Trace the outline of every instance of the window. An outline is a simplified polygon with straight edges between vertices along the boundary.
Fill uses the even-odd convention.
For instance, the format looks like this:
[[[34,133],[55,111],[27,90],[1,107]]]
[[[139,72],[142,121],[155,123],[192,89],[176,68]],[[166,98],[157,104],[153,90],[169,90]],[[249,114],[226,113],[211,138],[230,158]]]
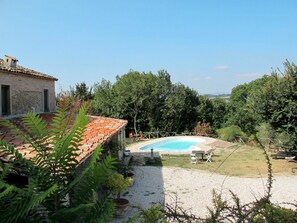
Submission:
[[[44,92],[44,112],[49,112],[49,94],[48,89],[45,89]]]
[[[3,116],[10,115],[10,86],[6,85],[2,85],[1,88],[1,103],[2,113],[1,115]]]

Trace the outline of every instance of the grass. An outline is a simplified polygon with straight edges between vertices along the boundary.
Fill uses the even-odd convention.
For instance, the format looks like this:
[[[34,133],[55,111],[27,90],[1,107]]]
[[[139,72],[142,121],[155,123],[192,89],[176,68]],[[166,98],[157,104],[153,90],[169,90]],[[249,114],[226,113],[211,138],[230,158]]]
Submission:
[[[209,163],[205,163],[191,164],[189,155],[162,155],[162,166],[169,166],[204,170],[220,174],[232,176],[251,177],[258,177],[267,175],[267,165],[264,153],[260,148],[243,145],[238,147],[219,149],[215,150],[215,154],[213,157],[214,162]],[[297,163],[287,162],[286,160],[280,159],[279,160],[271,159],[273,172],[274,175],[288,175],[292,174],[292,168],[297,167]],[[233,152],[232,156],[230,154]]]

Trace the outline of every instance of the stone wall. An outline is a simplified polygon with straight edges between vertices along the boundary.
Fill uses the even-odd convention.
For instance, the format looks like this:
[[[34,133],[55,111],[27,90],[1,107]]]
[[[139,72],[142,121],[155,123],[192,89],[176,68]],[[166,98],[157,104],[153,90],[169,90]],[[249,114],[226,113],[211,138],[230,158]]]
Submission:
[[[10,111],[11,115],[20,115],[25,114],[31,111],[38,113],[44,112],[44,90],[46,89],[48,90],[49,106],[49,111],[51,112],[55,111],[56,107],[55,96],[55,80],[37,78],[33,77],[28,77],[27,75],[15,74],[11,74],[1,71],[0,72],[0,85],[8,85],[10,88]],[[2,106],[0,106],[0,117],[2,113],[1,109]],[[0,92],[0,105],[1,105],[1,90]]]
[[[14,111],[15,114],[21,114],[26,113],[29,111],[35,112],[33,111],[41,112],[43,109],[43,96],[42,92],[32,91],[17,91],[12,95],[11,99],[12,107]]]

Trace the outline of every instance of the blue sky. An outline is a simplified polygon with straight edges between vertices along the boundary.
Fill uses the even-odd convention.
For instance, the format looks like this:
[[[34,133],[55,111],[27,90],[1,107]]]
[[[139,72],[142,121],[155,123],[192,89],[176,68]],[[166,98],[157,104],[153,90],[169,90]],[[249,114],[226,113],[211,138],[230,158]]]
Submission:
[[[1,59],[6,54],[16,57],[20,65],[55,76],[59,79],[56,85],[56,91],[66,90],[78,83],[85,82],[89,85],[100,82],[103,78],[114,82],[116,75],[123,75],[131,69],[146,72],[151,71],[155,73],[163,68],[169,72],[174,83],[180,82],[196,90],[201,94],[212,93],[230,93],[234,86],[253,80],[265,74],[270,74],[272,69],[281,68],[285,59],[297,63],[297,1],[293,0],[251,0],[247,1],[215,0],[111,0],[107,1],[45,0],[0,0],[0,55]]]

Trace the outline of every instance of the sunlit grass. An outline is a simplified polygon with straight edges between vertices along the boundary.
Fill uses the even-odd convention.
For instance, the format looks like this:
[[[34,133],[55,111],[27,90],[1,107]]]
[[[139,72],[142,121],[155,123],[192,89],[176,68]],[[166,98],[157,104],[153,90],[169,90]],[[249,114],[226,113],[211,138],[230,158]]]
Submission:
[[[216,149],[213,158],[214,162],[209,163],[203,162],[196,164],[191,164],[189,155],[162,155],[162,166],[170,166],[203,170],[220,174],[232,176],[255,177],[267,176],[267,165],[265,157],[263,150],[257,147],[253,147],[244,145],[237,147],[220,149]],[[281,159],[279,160],[271,159],[273,172],[274,175],[288,175],[292,174],[292,168],[297,166],[297,164]]]

